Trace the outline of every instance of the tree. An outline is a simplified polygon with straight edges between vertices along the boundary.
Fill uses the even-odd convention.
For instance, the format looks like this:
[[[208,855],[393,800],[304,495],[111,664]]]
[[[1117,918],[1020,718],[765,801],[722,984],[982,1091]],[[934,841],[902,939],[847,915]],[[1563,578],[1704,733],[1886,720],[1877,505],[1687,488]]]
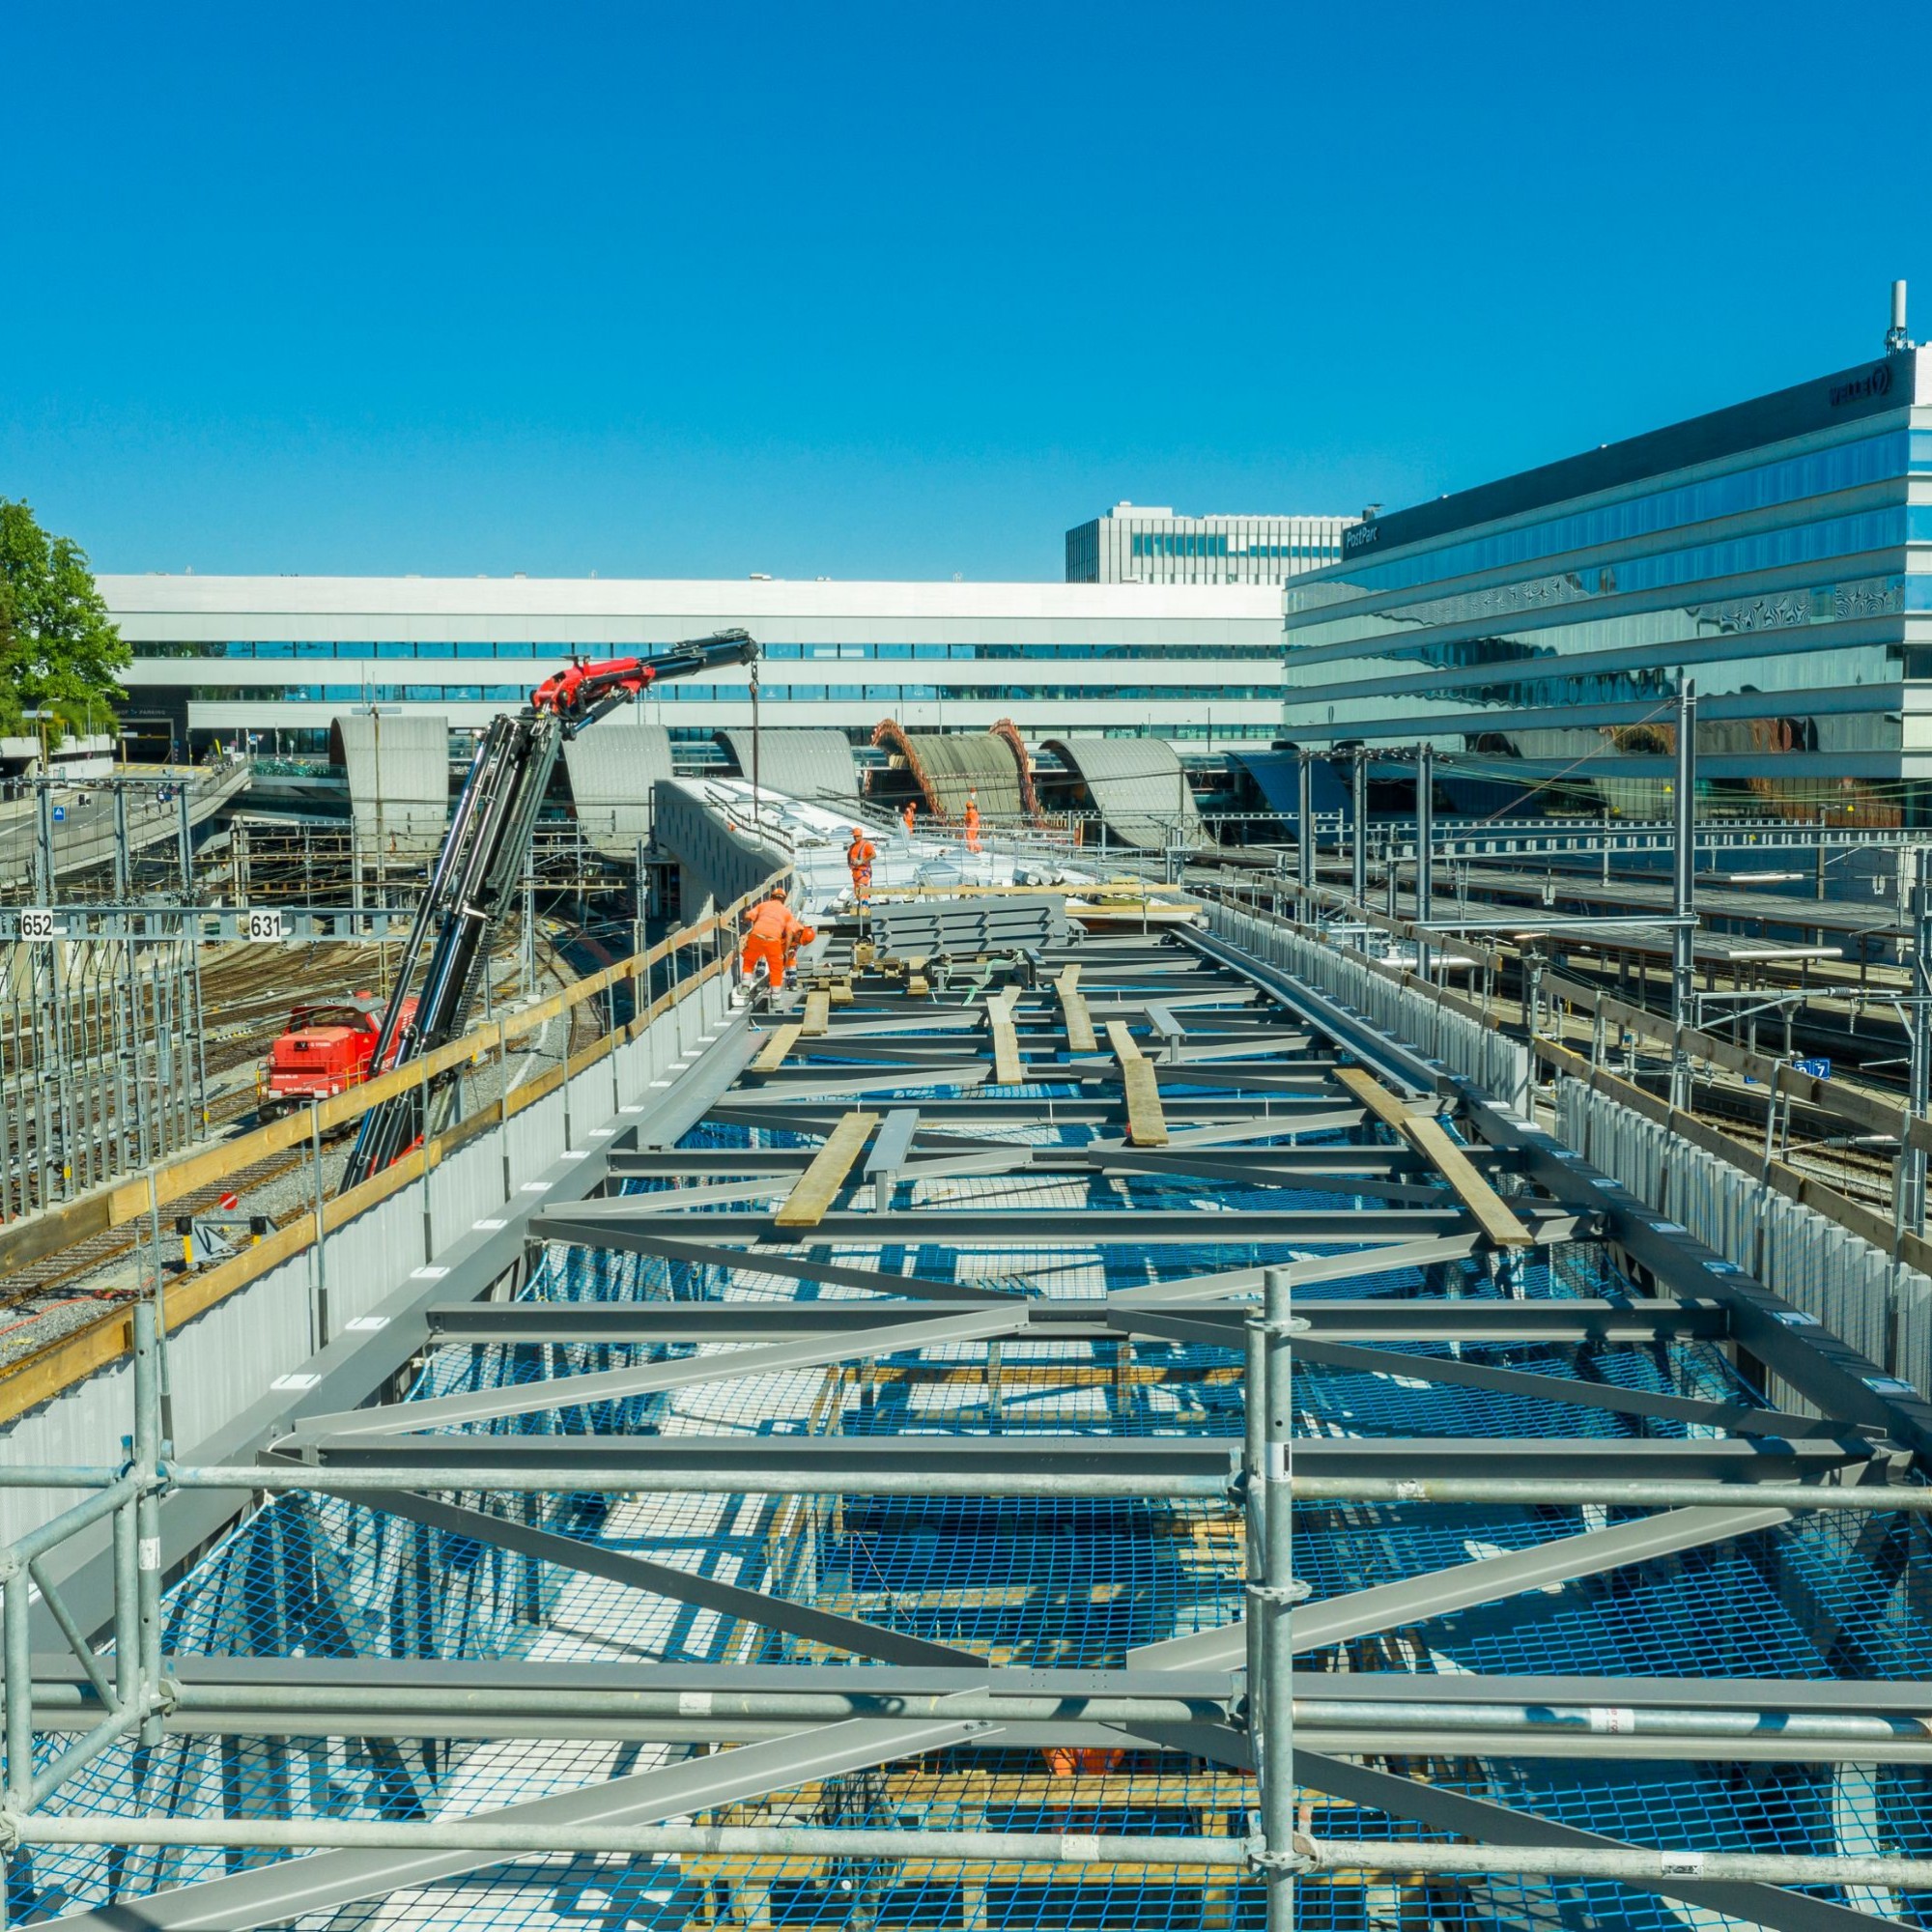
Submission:
[[[42,528],[27,502],[0,498],[0,731],[18,734],[35,715],[55,743],[67,729],[98,722],[124,695],[114,675],[130,662],[130,653],[110,619],[83,551],[71,538],[52,536]]]

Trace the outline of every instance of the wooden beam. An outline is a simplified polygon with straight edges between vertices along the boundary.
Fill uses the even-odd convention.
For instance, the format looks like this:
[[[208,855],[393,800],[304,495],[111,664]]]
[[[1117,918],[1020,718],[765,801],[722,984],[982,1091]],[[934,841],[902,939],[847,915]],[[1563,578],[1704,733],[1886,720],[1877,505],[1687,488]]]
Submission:
[[[753,1070],[759,1072],[772,1072],[778,1070],[804,1031],[802,1024],[786,1023],[776,1030],[753,1064]]]
[[[829,990],[818,990],[808,993],[802,1029],[805,1037],[821,1037],[829,1031],[829,1011],[831,997]]]
[[[1134,1147],[1158,1147],[1169,1145],[1169,1132],[1161,1104],[1153,1064],[1148,1060],[1132,1037],[1125,1023],[1116,1020],[1107,1022],[1108,1037],[1121,1070],[1129,1116],[1128,1140]]]
[[[1465,1151],[1453,1141],[1435,1117],[1411,1114],[1399,1097],[1360,1067],[1338,1068],[1334,1078],[1376,1118],[1393,1128],[1438,1172],[1494,1246],[1518,1248],[1535,1246],[1534,1237],[1499,1194],[1471,1163]]]
[[[1010,1017],[996,1017],[992,1023],[992,1030],[996,1085],[1014,1086],[1024,1084],[1027,1076],[1019,1052],[1016,1031]]]
[[[1085,998],[1076,988],[1081,965],[1074,963],[1063,968],[1055,982],[1055,990],[1060,1003],[1068,1050],[1075,1053],[1091,1053],[1098,1050],[1090,1012]]]
[[[847,1113],[838,1122],[809,1167],[801,1175],[774,1218],[780,1228],[816,1228],[839,1191],[881,1117],[874,1114],[855,1111]]]

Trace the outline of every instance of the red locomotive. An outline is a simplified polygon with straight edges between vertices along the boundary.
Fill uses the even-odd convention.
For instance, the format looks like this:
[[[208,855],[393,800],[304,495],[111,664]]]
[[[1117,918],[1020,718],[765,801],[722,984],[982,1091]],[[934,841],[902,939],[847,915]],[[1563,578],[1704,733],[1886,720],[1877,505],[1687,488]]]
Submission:
[[[257,1074],[258,1118],[265,1122],[318,1099],[331,1098],[368,1080],[383,1022],[384,1005],[371,994],[358,994],[339,1000],[299,1006],[292,1010],[286,1030],[275,1041]],[[414,1009],[414,999],[406,1000],[387,1062],[391,1066]]]

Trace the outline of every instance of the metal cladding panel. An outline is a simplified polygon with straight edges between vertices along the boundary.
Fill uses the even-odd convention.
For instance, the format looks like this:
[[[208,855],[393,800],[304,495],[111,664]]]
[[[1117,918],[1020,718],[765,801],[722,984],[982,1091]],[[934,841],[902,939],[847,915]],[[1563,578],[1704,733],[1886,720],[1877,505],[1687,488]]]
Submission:
[[[681,870],[681,905],[685,921],[695,921],[712,904],[728,904],[754,890],[789,864],[790,852],[737,823],[731,810],[720,810],[694,781],[661,780],[655,793],[655,825],[658,847],[674,858]]]
[[[450,788],[448,724],[442,714],[358,712],[339,714],[331,723],[331,751],[346,769],[356,839],[366,848],[384,854],[427,854],[440,846],[448,814]]]
[[[1036,949],[1066,941],[1067,922],[1064,897],[1051,895],[999,895],[957,899],[880,900],[871,911],[873,937],[883,952],[895,957],[984,952],[1024,947]]]
[[[757,777],[761,789],[807,801],[840,803],[859,799],[859,777],[852,747],[843,732],[830,729],[760,730],[758,737]],[[749,728],[725,728],[715,735],[726,745],[741,775],[750,780],[753,772],[753,734]]]
[[[564,759],[580,823],[592,847],[609,856],[630,856],[640,839],[648,842],[653,834],[652,795],[656,781],[673,776],[670,734],[667,727],[645,723],[621,711],[594,724],[565,743]]]
[[[1185,842],[1198,842],[1202,837],[1200,813],[1179,756],[1167,740],[1151,737],[1045,739],[1044,748],[1058,754],[1085,784],[1092,803],[1113,838],[1133,846],[1162,850],[1177,833]]]

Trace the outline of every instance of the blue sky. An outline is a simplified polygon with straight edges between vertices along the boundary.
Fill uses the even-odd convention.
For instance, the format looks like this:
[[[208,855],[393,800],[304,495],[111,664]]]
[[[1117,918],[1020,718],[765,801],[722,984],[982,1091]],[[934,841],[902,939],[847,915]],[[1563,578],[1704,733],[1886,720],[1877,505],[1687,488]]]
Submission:
[[[0,325],[0,495],[24,496],[109,570],[1058,578],[1063,529],[1122,497],[1198,511],[1390,508],[1864,358],[1879,348],[1890,277],[1915,279],[1918,334],[1932,337],[1931,178],[1903,74],[1932,51],[1932,13],[1755,4],[1591,7],[974,6],[127,7],[14,9],[3,161],[14,241]]]

